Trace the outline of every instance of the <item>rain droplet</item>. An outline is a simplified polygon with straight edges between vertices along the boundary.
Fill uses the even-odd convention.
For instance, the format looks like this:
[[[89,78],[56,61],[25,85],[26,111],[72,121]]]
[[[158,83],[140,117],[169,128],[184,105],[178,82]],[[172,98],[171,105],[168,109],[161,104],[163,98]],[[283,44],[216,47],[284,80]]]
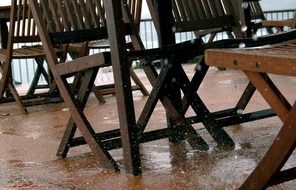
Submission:
[[[242,32],[246,32],[248,28],[248,26],[244,25],[242,27],[241,25],[241,30]]]
[[[190,42],[192,43],[190,44],[194,44],[195,42],[195,40],[193,38]]]
[[[243,113],[243,109],[237,109],[236,113],[238,114],[242,114]]]
[[[249,5],[249,3],[247,2],[243,2],[242,4],[242,8],[245,9],[247,9]]]
[[[202,67],[199,63],[196,67],[197,72],[198,71],[201,71],[202,69]]]
[[[67,108],[63,108],[62,111],[65,112],[70,110]]]
[[[245,42],[244,44],[243,42],[239,44],[239,48],[245,48],[246,47]]]
[[[176,78],[172,78],[172,83],[175,83],[176,82]]]
[[[258,36],[255,34],[253,34],[252,37],[253,40],[256,41],[258,40]]]
[[[168,65],[169,63],[168,59],[165,59],[164,61],[164,65]]]
[[[2,78],[2,74],[0,72],[0,81]]]
[[[172,32],[176,33],[174,32],[176,32],[176,27],[174,25],[172,28]]]

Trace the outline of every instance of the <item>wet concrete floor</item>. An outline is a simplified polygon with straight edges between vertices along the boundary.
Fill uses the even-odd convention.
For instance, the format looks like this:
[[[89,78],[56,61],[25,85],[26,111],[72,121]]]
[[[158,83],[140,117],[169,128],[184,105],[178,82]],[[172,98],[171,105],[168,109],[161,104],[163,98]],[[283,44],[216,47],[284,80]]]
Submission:
[[[280,120],[276,117],[229,127],[226,129],[229,135],[235,140],[236,146],[235,150],[228,151],[216,149],[214,142],[200,124],[195,126],[199,133],[212,145],[209,151],[203,152],[194,150],[185,142],[179,145],[170,144],[167,139],[141,144],[143,174],[137,177],[126,174],[123,162],[122,149],[110,150],[111,154],[120,165],[121,172],[117,173],[104,169],[97,159],[91,153],[87,145],[71,149],[69,155],[66,159],[61,159],[55,156],[60,141],[62,137],[69,114],[63,103],[30,107],[28,115],[22,115],[14,103],[0,105],[0,190],[17,189],[52,189],[56,190],[63,189],[73,189],[82,190],[86,189],[111,190],[115,189],[130,190],[169,190],[173,189],[180,190],[186,190],[205,189],[210,190],[237,189],[247,176],[254,168],[273,140],[281,125]],[[199,93],[211,111],[218,110],[234,106],[247,83],[247,79],[242,73],[230,70],[222,71],[212,68],[203,83]],[[106,96],[106,104],[99,104],[92,95],[87,105],[86,113],[96,131],[100,131],[118,128],[118,115],[114,96]],[[296,89],[296,78],[285,78],[273,75],[272,77],[292,104],[294,100]],[[148,125],[148,129],[165,127],[165,111],[159,103],[156,111]],[[265,102],[257,92],[246,111],[268,107]],[[134,94],[137,116],[148,98],[142,96],[138,91]],[[296,180],[270,188],[271,189],[295,189]],[[286,168],[296,164],[296,158],[295,153],[289,160]],[[141,70],[136,71],[150,90],[150,87]],[[189,74],[193,73],[193,65],[184,67]]]

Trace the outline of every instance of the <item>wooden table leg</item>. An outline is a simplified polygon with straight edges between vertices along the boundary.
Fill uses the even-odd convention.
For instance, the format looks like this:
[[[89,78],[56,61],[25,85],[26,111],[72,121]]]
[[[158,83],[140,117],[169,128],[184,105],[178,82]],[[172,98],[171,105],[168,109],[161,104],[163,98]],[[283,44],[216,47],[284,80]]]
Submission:
[[[281,177],[282,172],[279,172],[284,165],[292,153],[295,148],[296,142],[296,103],[289,113],[285,121],[283,126],[278,134],[275,139],[272,145],[255,169],[246,180],[239,189],[241,190],[262,189],[268,186],[268,184],[273,184],[282,182],[291,179],[290,177]],[[278,182],[274,182],[272,181],[278,179]]]
[[[250,80],[256,87],[284,123],[283,126],[271,146],[257,166],[240,188],[240,190],[263,189],[270,185],[273,185],[287,181],[295,178],[295,169],[288,169],[290,170],[280,171],[292,153],[295,148],[296,144],[296,103],[291,109],[291,106],[272,82],[269,77],[265,74],[254,72],[244,71]]]

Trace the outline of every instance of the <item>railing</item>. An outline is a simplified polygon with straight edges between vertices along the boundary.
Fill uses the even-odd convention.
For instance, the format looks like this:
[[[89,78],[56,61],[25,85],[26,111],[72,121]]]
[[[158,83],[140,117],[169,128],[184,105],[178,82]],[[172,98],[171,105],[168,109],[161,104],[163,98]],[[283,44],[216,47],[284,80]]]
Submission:
[[[23,84],[28,84],[31,82],[36,66],[36,64],[32,64],[32,60],[22,60],[20,61],[14,61],[12,65],[13,72],[13,76],[15,80]],[[157,36],[156,31],[151,19],[144,19],[141,21],[140,30],[140,35],[143,41],[145,48],[149,49],[158,47]],[[287,10],[269,11],[264,12],[265,15],[268,20],[279,20],[293,18],[293,15],[295,10],[291,10]],[[180,33],[176,34],[176,38],[177,42],[194,39],[195,35],[191,32],[187,32],[185,33]],[[264,29],[260,29],[257,34],[258,36],[266,34],[266,32]],[[221,33],[223,34],[217,36],[217,39],[222,39],[227,38],[226,34]],[[40,80],[41,84],[44,80],[42,77]],[[208,36],[204,36],[205,40],[207,40]]]

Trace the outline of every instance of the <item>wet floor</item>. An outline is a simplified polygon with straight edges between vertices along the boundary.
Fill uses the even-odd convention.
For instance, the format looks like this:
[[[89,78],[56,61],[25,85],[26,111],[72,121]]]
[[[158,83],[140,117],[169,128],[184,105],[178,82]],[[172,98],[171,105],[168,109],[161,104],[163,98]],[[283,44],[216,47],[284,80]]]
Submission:
[[[31,107],[27,110],[31,113],[27,115],[22,115],[14,103],[0,105],[0,190],[13,189],[58,189],[90,189],[107,190],[111,189],[134,190],[159,190],[168,190],[175,189],[186,190],[205,189],[210,190],[237,189],[247,176],[254,168],[273,140],[281,125],[280,120],[275,117],[259,121],[228,127],[227,132],[234,140],[236,144],[235,150],[228,151],[216,149],[214,142],[200,124],[195,126],[198,131],[209,143],[211,147],[209,151],[203,152],[195,150],[185,142],[179,145],[170,144],[167,139],[141,144],[143,175],[136,177],[126,174],[123,162],[122,149],[110,150],[111,154],[120,165],[121,172],[117,173],[104,169],[97,159],[90,152],[88,145],[70,149],[69,156],[65,159],[60,159],[55,156],[59,143],[62,137],[69,114],[63,103]],[[199,93],[209,108],[213,111],[234,106],[247,83],[247,79],[241,73],[234,71],[219,71],[212,67],[203,84]],[[86,113],[96,132],[118,128],[118,116],[114,96],[106,96],[106,104],[99,104],[94,97],[90,98],[86,109]],[[292,104],[296,89],[296,78],[284,78],[277,76],[272,77]],[[165,126],[165,112],[160,103],[148,126],[148,130]],[[246,111],[268,107],[264,101],[257,92]],[[137,116],[147,99],[138,92],[134,93]],[[269,189],[295,189],[296,180],[276,186]],[[296,164],[296,154],[289,159],[286,168]],[[137,72],[150,90],[148,83],[141,71]],[[193,73],[193,66],[186,66],[186,70],[189,74]]]

